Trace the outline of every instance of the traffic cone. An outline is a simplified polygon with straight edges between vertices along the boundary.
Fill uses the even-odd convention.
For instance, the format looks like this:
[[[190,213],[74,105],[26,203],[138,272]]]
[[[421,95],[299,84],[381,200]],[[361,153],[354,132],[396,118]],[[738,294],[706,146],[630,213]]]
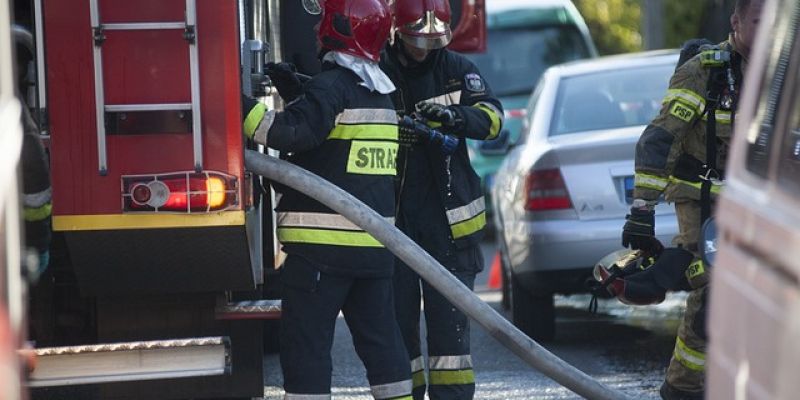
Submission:
[[[500,253],[498,250],[495,255],[489,272],[488,287],[491,289],[500,289],[502,286],[502,271]]]

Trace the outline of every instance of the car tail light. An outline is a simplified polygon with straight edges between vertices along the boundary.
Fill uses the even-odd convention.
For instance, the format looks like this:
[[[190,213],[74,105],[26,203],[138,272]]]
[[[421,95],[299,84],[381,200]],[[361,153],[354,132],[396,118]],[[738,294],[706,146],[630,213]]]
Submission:
[[[223,211],[239,204],[237,179],[233,176],[217,172],[185,172],[151,175],[122,176],[122,194],[123,210],[131,212],[200,212]]]
[[[518,119],[523,118],[527,115],[527,110],[523,108],[521,109],[514,109],[504,110],[504,117],[507,119]]]
[[[526,182],[526,194],[525,209],[529,211],[541,211],[567,209],[572,208],[572,206],[568,191],[561,173],[559,169],[550,169],[546,170],[531,171],[527,177]]]

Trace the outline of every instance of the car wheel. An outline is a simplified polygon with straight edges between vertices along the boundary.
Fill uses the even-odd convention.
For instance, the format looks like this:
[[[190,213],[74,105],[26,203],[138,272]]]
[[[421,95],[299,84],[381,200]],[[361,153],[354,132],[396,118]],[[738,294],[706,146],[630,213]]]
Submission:
[[[524,333],[533,339],[539,341],[549,341],[554,338],[555,330],[555,316],[554,299],[552,294],[540,295],[532,293],[517,283],[512,273],[511,298],[511,304],[512,318],[514,325]]]

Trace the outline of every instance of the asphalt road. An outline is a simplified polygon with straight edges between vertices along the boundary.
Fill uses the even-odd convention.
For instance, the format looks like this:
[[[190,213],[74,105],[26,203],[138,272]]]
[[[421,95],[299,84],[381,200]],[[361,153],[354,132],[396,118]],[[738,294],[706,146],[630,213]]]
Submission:
[[[588,374],[636,399],[659,399],[657,392],[674,345],[674,337],[685,296],[675,294],[658,306],[630,308],[613,300],[601,301],[598,314],[586,312],[589,296],[558,297],[556,301],[557,311],[557,334],[553,342],[543,344],[546,348]],[[530,367],[497,342],[476,324],[472,324],[472,347],[477,386],[476,399],[500,400],[563,399],[580,399],[576,395]],[[333,353],[334,367],[332,383],[334,399],[349,400],[372,399],[363,366],[355,354],[347,327],[340,316],[337,326]],[[476,280],[476,293],[497,311],[509,319],[509,313],[501,309],[499,290],[487,288],[488,274],[494,247],[487,243],[482,246],[487,269]],[[265,358],[266,383],[265,399],[282,399],[280,364],[277,355],[270,355]]]

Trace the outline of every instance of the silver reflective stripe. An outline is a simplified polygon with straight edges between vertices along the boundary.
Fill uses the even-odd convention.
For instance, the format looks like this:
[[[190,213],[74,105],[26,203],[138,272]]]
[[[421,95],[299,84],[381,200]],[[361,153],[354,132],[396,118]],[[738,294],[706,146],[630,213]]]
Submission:
[[[472,361],[470,355],[461,355],[459,356],[431,356],[429,359],[429,368],[432,370],[459,370],[472,368]]]
[[[456,105],[460,104],[461,94],[461,89],[456,91],[450,92],[445,94],[433,97],[422,101],[418,103],[430,102],[445,105]]]
[[[342,113],[338,114],[335,121],[335,125],[344,124],[397,124],[398,118],[396,111],[388,109],[345,109]]]
[[[48,188],[44,190],[37,193],[27,194],[23,194],[23,206],[30,208],[38,208],[42,206],[51,201],[52,188]]]
[[[476,216],[485,211],[485,202],[483,197],[481,197],[464,206],[449,210],[447,212],[448,223],[451,225],[468,220]]]
[[[364,231],[362,229],[344,217],[338,214],[315,213],[309,212],[279,212],[277,215],[278,226],[283,227],[292,227],[315,228],[344,230],[357,231]],[[384,217],[387,222],[394,225],[394,217]]]
[[[375,399],[388,399],[410,395],[412,391],[412,379],[402,381],[371,386],[371,393]]]
[[[254,134],[254,141],[259,144],[267,146],[268,133],[274,121],[276,114],[276,110],[268,110],[264,115],[261,122],[258,126]]]
[[[420,356],[410,361],[412,362],[411,363],[411,367],[412,373],[419,371],[422,371],[424,368],[424,360],[422,356]]]
[[[286,393],[284,396],[284,400],[331,400],[331,394],[298,394]]]

